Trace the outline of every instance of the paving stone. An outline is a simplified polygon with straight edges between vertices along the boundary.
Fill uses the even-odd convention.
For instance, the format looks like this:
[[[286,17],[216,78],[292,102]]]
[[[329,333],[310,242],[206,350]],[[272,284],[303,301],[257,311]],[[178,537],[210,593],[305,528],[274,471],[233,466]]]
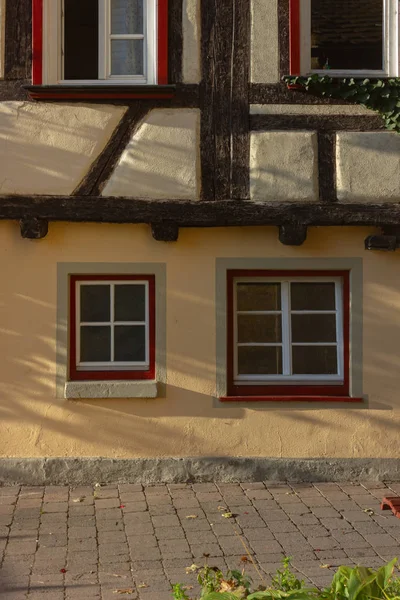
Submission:
[[[373,546],[392,547],[398,547],[398,542],[388,534],[367,534],[364,536],[368,543]]]
[[[204,516],[206,516],[204,511],[199,507],[195,507],[195,508],[189,510],[189,511],[185,509],[178,509],[177,512],[178,517],[182,520],[193,518],[193,516],[201,519],[206,517]]]
[[[145,502],[146,500],[145,494],[142,492],[129,493],[125,492],[126,493],[122,492],[120,494],[121,503],[124,504],[128,503]]]
[[[264,527],[265,528],[260,527],[258,528],[243,529],[243,536],[250,540],[273,540],[275,539],[272,532],[268,528]]]
[[[60,513],[67,512],[69,507],[68,506],[68,502],[52,502],[43,506],[42,514],[51,513]]]
[[[177,516],[175,515],[167,515],[165,516],[154,516],[152,519],[153,524],[155,528],[160,527],[178,527],[180,526],[180,522]]]
[[[72,551],[93,551],[91,552],[97,551],[97,542],[95,538],[81,539],[77,538],[73,538],[68,540],[68,549]]]
[[[39,543],[40,547],[49,547],[66,546],[67,542],[67,537],[66,533],[61,535],[53,534],[41,534],[39,537]]]
[[[96,531],[96,527],[92,526],[88,526],[90,527],[72,527],[68,528],[68,537],[71,538],[77,538],[81,539],[85,538],[96,537],[97,532]]]
[[[122,484],[118,485],[120,493],[130,493],[139,492],[143,490],[143,486],[140,484]]]
[[[80,505],[77,505],[69,506],[69,516],[90,516],[94,515],[94,506],[89,506],[78,504]]]
[[[172,515],[176,514],[176,510],[175,507],[171,504],[162,504],[160,505],[149,505],[148,509],[148,513],[152,516],[163,516]]]
[[[141,536],[128,536],[128,542],[131,547],[139,548],[142,547],[146,548],[151,547],[157,547],[157,539],[155,535],[143,535]]]
[[[121,555],[128,554],[128,545],[125,541],[125,543],[120,543],[110,544],[112,543],[99,544],[98,549],[100,558],[103,557],[113,555]]]
[[[96,519],[97,521],[113,519],[111,520],[117,520],[121,518],[122,517],[122,513],[121,509],[117,508],[109,508],[107,509],[96,509]]]
[[[181,521],[181,524],[185,531],[194,530],[201,531],[210,530],[211,526],[209,522],[205,519],[197,519],[195,520],[189,520]]]
[[[107,520],[99,522],[97,522],[96,527],[99,532],[101,531],[105,532],[106,531],[120,531],[124,529],[124,524],[122,520],[122,519],[114,521],[115,520]]]
[[[321,519],[321,521],[322,526],[323,526],[329,530],[352,530],[353,528],[353,524],[349,522],[344,519],[336,518],[325,518]]]
[[[325,537],[309,537],[308,542],[312,547],[312,548],[316,550],[320,550],[335,549],[339,547],[339,543],[336,539],[330,536]]]
[[[332,535],[339,543],[345,550],[353,548],[366,548],[370,546],[366,539],[358,533],[354,532],[342,532],[338,530],[332,531]]]
[[[28,555],[35,554],[37,546],[36,541],[29,541],[19,542],[10,540],[6,548],[7,555]]]

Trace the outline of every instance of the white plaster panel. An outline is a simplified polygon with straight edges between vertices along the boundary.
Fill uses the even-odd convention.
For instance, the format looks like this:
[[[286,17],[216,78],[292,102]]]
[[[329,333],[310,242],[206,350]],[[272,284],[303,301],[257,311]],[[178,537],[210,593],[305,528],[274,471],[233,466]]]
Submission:
[[[278,23],[278,5],[277,0],[251,0],[251,81],[255,83],[274,83],[279,82],[279,45],[278,34],[279,30]]]
[[[6,0],[0,0],[0,79],[4,77],[4,63],[5,41],[5,18],[6,4]]]
[[[199,111],[195,109],[155,109],[148,114],[130,141],[103,192],[103,196],[145,197],[157,199],[199,199],[199,175],[200,169],[199,162]]]
[[[199,83],[201,79],[200,39],[200,32],[201,28],[200,21],[200,0],[183,0],[183,55],[182,59],[183,79],[183,83]]]
[[[92,163],[103,149],[126,109],[122,107],[55,104],[39,104],[20,102],[0,102],[0,194],[30,194],[69,195],[84,177]]]
[[[250,183],[251,199],[258,201],[316,201],[318,196],[317,137],[315,132],[305,131],[263,131],[251,133],[250,164]]]
[[[343,202],[363,202],[367,203],[386,202],[400,202],[400,135],[390,132],[342,132],[337,135],[337,187],[338,199]]]
[[[283,115],[352,115],[369,115],[372,117],[376,117],[376,113],[362,106],[356,105],[323,105],[269,104],[252,104],[250,107],[250,114]]]

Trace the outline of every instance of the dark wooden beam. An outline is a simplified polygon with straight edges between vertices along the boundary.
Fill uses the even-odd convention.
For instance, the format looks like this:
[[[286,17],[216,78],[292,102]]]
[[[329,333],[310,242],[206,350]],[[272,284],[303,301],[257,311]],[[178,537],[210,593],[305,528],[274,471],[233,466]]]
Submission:
[[[248,156],[249,152],[248,117],[248,92],[250,49],[250,4],[241,0],[202,0],[201,6],[202,22],[202,38],[201,133],[202,191],[203,200],[222,200],[233,197],[237,193],[244,198],[248,196]]]
[[[165,222],[160,223],[151,223],[151,227],[152,233],[153,238],[158,241],[170,242],[174,242],[178,240],[179,234],[179,228],[177,224],[173,223]]]
[[[352,104],[340,99],[334,99],[321,97],[308,93],[304,90],[300,89],[289,89],[284,82],[274,84],[250,83],[249,88],[249,98],[251,104],[262,104],[266,103],[289,104],[322,105],[331,105],[335,106],[346,105]]]
[[[369,250],[394,251],[400,247],[400,226],[387,225],[382,227],[380,234],[376,234],[369,236],[365,239],[365,248]]]
[[[280,76],[282,77],[289,74],[289,49],[290,45],[289,32],[289,0],[278,0],[278,6],[277,4],[278,14],[279,44],[279,68]]]
[[[4,79],[9,80],[29,80],[31,77],[32,55],[32,0],[7,0],[6,5],[5,32],[5,46]]]
[[[183,44],[183,0],[168,0],[168,52],[169,56],[168,65],[168,70],[169,82],[173,84],[181,83],[182,79],[182,66]]]
[[[17,101],[21,100],[24,101],[28,100],[28,94],[24,87],[26,85],[30,84],[30,80],[20,79],[14,80],[0,80],[0,101],[10,101],[8,100]]]
[[[41,239],[47,236],[48,230],[48,221],[44,219],[40,219],[35,217],[28,217],[20,220],[20,228],[22,237],[28,239]]]
[[[92,165],[89,171],[73,193],[74,196],[79,196],[100,195],[107,182],[126,147],[138,126],[149,110],[147,105],[143,102],[129,107],[115,130],[106,146]]]
[[[318,134],[318,162],[319,184],[319,198],[321,202],[335,202],[337,198],[336,171],[336,136],[334,133],[319,131]]]
[[[251,28],[250,15],[250,2],[243,2],[243,0],[234,0],[233,34],[233,45],[231,59],[231,93],[232,115],[231,127],[232,147],[231,184],[230,197],[249,198],[249,171],[250,149],[249,120],[249,96]]]
[[[281,243],[285,245],[298,246],[302,245],[306,241],[307,237],[307,226],[299,224],[292,223],[290,224],[284,224],[279,227],[279,239]]]
[[[36,218],[51,221],[164,224],[171,223],[179,227],[206,227],[272,225],[321,226],[400,226],[400,203],[375,204],[345,204],[274,202],[253,202],[227,199],[218,202],[171,200],[160,201],[147,199],[76,196],[0,196],[0,220],[15,220]]]
[[[298,129],[307,130],[316,130],[325,132],[348,131],[372,131],[385,129],[383,119],[371,110],[370,115],[305,115],[259,114],[251,115],[250,119],[252,130],[267,130],[271,129],[288,130],[294,130]]]

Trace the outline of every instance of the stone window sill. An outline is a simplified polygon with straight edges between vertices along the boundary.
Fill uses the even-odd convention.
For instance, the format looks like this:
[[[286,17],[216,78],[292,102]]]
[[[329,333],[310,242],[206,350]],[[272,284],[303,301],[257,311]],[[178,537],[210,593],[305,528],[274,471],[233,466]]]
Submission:
[[[360,397],[340,396],[276,396],[225,396],[218,398],[222,402],[295,402],[311,402],[332,403],[336,402],[343,403],[361,403],[364,399]]]
[[[40,85],[24,86],[32,100],[58,100],[62,101],[77,100],[102,100],[107,99],[117,101],[127,99],[170,99],[174,97],[176,92],[176,86],[174,85],[105,85],[73,85],[61,84],[57,85]]]
[[[157,381],[71,381],[65,383],[64,397],[68,399],[98,399],[117,398],[121,399],[126,398],[139,398],[148,399],[157,397]]]

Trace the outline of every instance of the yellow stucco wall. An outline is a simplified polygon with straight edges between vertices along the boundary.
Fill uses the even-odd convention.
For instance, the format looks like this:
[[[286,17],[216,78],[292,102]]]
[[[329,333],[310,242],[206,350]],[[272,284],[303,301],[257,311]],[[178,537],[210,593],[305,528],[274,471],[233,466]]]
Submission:
[[[0,456],[88,456],[133,457],[215,455],[285,457],[399,457],[400,396],[399,375],[400,303],[399,254],[369,253],[363,250],[363,240],[372,230],[359,228],[311,229],[306,243],[300,248],[282,246],[278,241],[276,228],[242,228],[210,230],[182,230],[178,243],[167,244],[154,241],[148,226],[79,224],[51,224],[48,237],[41,241],[22,240],[16,223],[0,223],[1,306],[0,315],[1,350],[0,379]],[[213,398],[216,381],[215,258],[238,257],[362,257],[364,261],[364,393],[369,397],[369,407],[325,407],[309,405],[301,410],[292,405],[248,407],[230,406],[217,407]],[[167,355],[168,381],[166,397],[156,399],[102,400],[80,401],[55,398],[57,262],[166,262],[167,276]]]

